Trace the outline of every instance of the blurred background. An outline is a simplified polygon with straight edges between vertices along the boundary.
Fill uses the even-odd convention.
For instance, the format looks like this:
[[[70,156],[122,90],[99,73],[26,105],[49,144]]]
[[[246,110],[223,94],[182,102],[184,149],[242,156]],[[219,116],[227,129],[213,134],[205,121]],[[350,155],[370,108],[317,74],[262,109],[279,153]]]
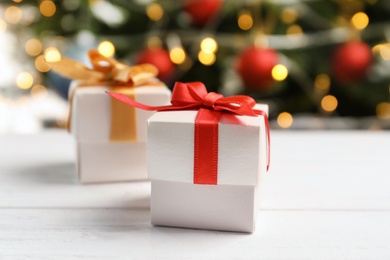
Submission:
[[[53,72],[44,59],[62,56],[76,60],[89,66],[87,50],[98,49],[101,54],[117,59],[126,64],[151,63],[159,68],[159,77],[171,88],[175,81],[203,81],[210,91],[216,91],[225,95],[246,94],[261,102],[269,104],[272,129],[364,129],[371,130],[390,129],[390,0],[263,0],[194,0],[166,1],[136,0],[0,0],[0,133],[32,133],[47,128],[62,128],[66,124],[68,109],[68,88],[71,79],[64,78]]]

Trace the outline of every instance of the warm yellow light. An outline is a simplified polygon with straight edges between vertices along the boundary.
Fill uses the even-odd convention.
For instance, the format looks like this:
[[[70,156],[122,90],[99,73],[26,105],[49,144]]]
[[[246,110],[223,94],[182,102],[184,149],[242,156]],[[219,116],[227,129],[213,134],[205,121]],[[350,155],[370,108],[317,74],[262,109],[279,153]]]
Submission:
[[[361,30],[365,28],[366,28],[369,23],[369,19],[367,15],[363,12],[359,12],[354,15],[353,16],[351,20],[352,23],[355,28]]]
[[[303,32],[302,28],[298,25],[294,25],[290,26],[287,30],[287,34],[290,35],[298,34],[302,34]]]
[[[26,40],[25,46],[25,50],[28,55],[32,56],[36,56],[40,54],[42,50],[42,43],[37,39],[32,38],[27,41]]]
[[[218,45],[214,38],[208,37],[204,39],[203,39],[200,44],[200,48],[203,52],[214,53],[218,50]]]
[[[7,24],[1,19],[0,20],[0,32],[5,32],[7,28]]]
[[[243,30],[248,30],[252,28],[253,24],[253,19],[250,13],[246,11],[244,11],[240,13],[238,19],[238,26]]]
[[[277,120],[278,125],[282,128],[287,128],[291,127],[291,126],[293,122],[293,118],[291,114],[287,112],[283,112],[278,115]]]
[[[58,49],[53,47],[50,47],[45,50],[45,52],[44,57],[47,62],[57,62],[61,60],[61,55]]]
[[[373,54],[376,54],[380,52],[381,44],[378,44],[374,46],[373,45],[372,49],[371,49]]]
[[[154,36],[150,37],[147,41],[147,45],[148,49],[158,49],[162,47],[162,42],[160,38],[156,36]]]
[[[18,74],[16,80],[16,84],[19,88],[24,89],[28,89],[32,86],[33,82],[33,78],[31,74],[32,73],[26,72],[22,72]]]
[[[177,64],[181,64],[185,61],[186,57],[186,55],[184,51],[181,47],[175,47],[170,50],[170,59],[171,59],[173,63]]]
[[[107,41],[104,41],[100,43],[98,47],[98,52],[104,56],[106,57],[110,57],[114,56],[115,52],[115,48],[113,44],[111,42]]]
[[[295,22],[296,21],[298,17],[298,13],[297,13],[296,9],[292,8],[286,8],[281,12],[280,16],[280,20],[281,19],[283,23],[287,24],[291,24]]]
[[[43,98],[47,96],[47,90],[45,86],[39,84],[32,87],[30,93],[32,98],[35,99]]]
[[[380,56],[381,56],[383,60],[390,60],[390,43],[385,43],[387,44],[381,44],[379,50]]]
[[[314,85],[316,89],[322,91],[326,91],[330,88],[330,84],[331,82],[330,77],[326,74],[321,74],[317,75],[314,81]]]
[[[199,60],[203,65],[210,66],[215,63],[216,59],[216,57],[214,53],[212,52],[208,52],[200,51],[198,55],[198,58]]]
[[[43,1],[42,1],[39,7],[40,11],[43,16],[50,17],[54,15],[56,11],[56,6],[54,2],[50,0],[45,0]]]
[[[154,21],[159,21],[163,16],[164,15],[164,11],[161,5],[157,3],[152,3],[148,5],[146,9],[146,13],[149,18],[150,19]]]
[[[277,81],[282,81],[287,78],[288,74],[288,70],[285,66],[281,64],[278,64],[274,66],[271,73],[272,73],[272,77]]]
[[[9,6],[5,11],[4,15],[6,20],[10,23],[13,24],[17,24],[20,20],[22,16],[22,11],[19,7],[13,6]]]
[[[51,69],[50,65],[46,62],[45,57],[44,55],[42,55],[38,56],[35,60],[35,66],[38,71],[43,72],[47,72]]]
[[[17,3],[23,2],[22,1],[22,0],[12,0]]]
[[[331,95],[326,95],[328,96],[324,96],[321,101],[321,106],[323,110],[328,112],[332,112],[336,109],[338,105],[338,101],[337,101],[336,97],[335,97]]]
[[[388,102],[380,102],[376,107],[376,113],[378,118],[383,120],[387,120],[390,119],[390,103]]]

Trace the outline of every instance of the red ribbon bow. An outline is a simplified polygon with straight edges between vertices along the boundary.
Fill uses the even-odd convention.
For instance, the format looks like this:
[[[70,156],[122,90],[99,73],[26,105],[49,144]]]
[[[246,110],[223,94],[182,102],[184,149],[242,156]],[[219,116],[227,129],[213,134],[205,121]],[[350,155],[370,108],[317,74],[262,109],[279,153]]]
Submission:
[[[137,102],[119,93],[106,92],[112,97],[127,104],[144,110],[153,111],[190,110],[199,110],[195,123],[195,138],[194,183],[209,184],[216,184],[217,180],[218,136],[218,124],[221,112],[230,112],[238,115],[253,116],[262,115],[265,119],[265,123],[267,134],[267,169],[268,171],[270,160],[270,138],[268,118],[266,113],[261,110],[257,110],[253,108],[256,104],[255,100],[248,96],[240,95],[225,97],[223,95],[213,92],[208,93],[204,84],[200,82],[196,82],[186,83],[176,82],[172,94],[171,105],[165,106],[148,106]],[[211,161],[211,163],[206,163],[206,161]],[[195,173],[200,171],[200,175]]]

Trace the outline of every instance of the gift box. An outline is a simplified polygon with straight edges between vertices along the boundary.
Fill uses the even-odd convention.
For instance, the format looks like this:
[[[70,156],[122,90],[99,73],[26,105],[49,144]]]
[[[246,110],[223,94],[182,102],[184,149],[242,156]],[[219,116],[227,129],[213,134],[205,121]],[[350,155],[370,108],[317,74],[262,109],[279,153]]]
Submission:
[[[117,102],[108,96],[104,91],[112,91],[112,88],[104,86],[78,86],[79,82],[73,81],[70,89],[73,93],[72,104],[72,113],[70,123],[70,132],[75,136],[77,143],[77,166],[78,176],[81,183],[89,183],[123,181],[140,180],[147,180],[146,143],[147,119],[155,112],[141,110],[133,108],[121,103],[117,104],[119,106],[113,111],[112,102]],[[133,88],[135,100],[151,105],[165,105],[169,103],[171,94],[169,89],[163,85],[157,86],[144,85]],[[117,116],[118,120],[128,122],[127,126],[120,125],[115,127],[112,116]],[[113,136],[114,127],[124,129],[117,139]]]
[[[92,70],[77,62],[66,58],[50,63],[53,69],[64,76],[73,79],[69,91],[70,109],[68,129],[76,139],[77,145],[77,170],[80,183],[91,183],[142,180],[147,180],[146,149],[146,141],[147,119],[155,112],[140,110],[126,105],[109,97],[105,91],[121,93],[134,100],[151,105],[164,105],[169,104],[171,93],[164,83],[155,78],[158,72],[154,66],[149,64],[130,66],[123,64],[111,58],[104,57],[95,50],[91,50],[88,54],[92,65]]]
[[[256,214],[259,208],[257,197],[261,180],[268,168],[269,162],[269,130],[267,114],[268,110],[268,105],[256,105],[251,97],[237,96],[225,98],[215,93],[207,93],[203,84],[196,82],[194,83],[176,83],[172,93],[172,106],[151,108],[147,107],[143,109],[155,109],[159,111],[148,120],[147,154],[148,162],[148,172],[151,183],[151,223],[156,225],[243,232],[253,232],[255,227]],[[141,107],[135,102],[119,95],[110,94],[114,97],[130,105]]]

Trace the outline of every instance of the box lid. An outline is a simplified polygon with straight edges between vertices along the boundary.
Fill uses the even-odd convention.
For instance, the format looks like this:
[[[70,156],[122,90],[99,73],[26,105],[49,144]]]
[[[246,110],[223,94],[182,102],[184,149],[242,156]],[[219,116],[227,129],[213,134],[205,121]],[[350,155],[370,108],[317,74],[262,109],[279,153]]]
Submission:
[[[111,97],[104,92],[106,91],[110,91],[110,88],[105,86],[88,86],[78,87],[79,82],[74,80],[71,84],[70,92],[74,91],[73,96],[71,123],[70,128],[71,132],[79,142],[109,142],[111,118]],[[137,101],[148,105],[157,106],[170,104],[171,94],[170,90],[166,87],[156,86],[135,87],[136,99]],[[146,141],[146,130],[147,126],[146,122],[149,117],[155,113],[154,111],[147,111],[136,109],[137,123],[137,140],[144,142]]]
[[[267,160],[266,153],[267,151],[265,122],[263,116],[254,117],[246,116],[239,116],[227,113],[222,115],[219,125],[218,166],[218,184],[237,185],[257,185],[260,176],[266,172]],[[153,115],[148,121],[148,139],[147,143],[148,163],[148,173],[150,179],[180,182],[193,183],[194,147],[194,123],[197,111],[172,111],[168,112],[159,112]],[[257,105],[256,108],[261,109],[268,113],[268,105]]]

